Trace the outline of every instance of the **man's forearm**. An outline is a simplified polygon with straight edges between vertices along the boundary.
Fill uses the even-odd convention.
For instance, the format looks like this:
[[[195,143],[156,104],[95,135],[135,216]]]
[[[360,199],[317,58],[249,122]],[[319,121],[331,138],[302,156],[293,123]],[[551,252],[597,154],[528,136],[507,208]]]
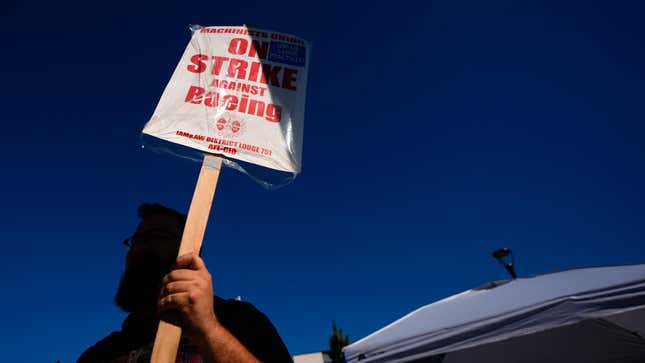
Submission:
[[[214,324],[199,341],[196,342],[203,357],[206,363],[260,363],[260,361],[234,336],[223,326],[219,324]]]

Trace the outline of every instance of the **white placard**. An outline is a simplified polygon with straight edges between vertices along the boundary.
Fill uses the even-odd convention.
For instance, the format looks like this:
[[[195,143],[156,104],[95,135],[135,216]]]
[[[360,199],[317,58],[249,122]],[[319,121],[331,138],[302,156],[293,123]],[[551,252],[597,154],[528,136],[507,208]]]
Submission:
[[[298,173],[301,166],[302,140],[309,51],[309,43],[297,37],[277,32],[244,27],[223,27],[216,26],[196,29],[151,118],[142,130],[144,134],[206,152],[220,154],[228,158],[236,159],[279,170]]]

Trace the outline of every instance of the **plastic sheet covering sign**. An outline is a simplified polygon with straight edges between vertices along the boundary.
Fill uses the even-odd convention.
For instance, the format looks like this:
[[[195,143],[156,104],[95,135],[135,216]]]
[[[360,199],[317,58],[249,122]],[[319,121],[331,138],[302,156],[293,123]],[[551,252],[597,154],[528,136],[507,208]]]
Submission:
[[[144,127],[143,133],[167,141],[210,153],[220,154],[224,156],[283,171],[299,173],[301,164],[302,137],[309,51],[309,43],[297,37],[276,32],[244,27],[215,27],[194,27],[192,37],[159,102],[152,117]]]

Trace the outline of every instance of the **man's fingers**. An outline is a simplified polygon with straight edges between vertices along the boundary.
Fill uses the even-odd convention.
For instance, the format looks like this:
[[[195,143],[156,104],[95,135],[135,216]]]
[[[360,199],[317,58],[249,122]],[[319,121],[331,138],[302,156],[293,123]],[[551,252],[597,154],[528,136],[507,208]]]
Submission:
[[[185,281],[180,281],[170,282],[162,288],[162,297],[177,293],[188,292],[197,287],[200,287],[198,283],[194,281],[189,281],[183,280]]]
[[[192,252],[178,257],[175,264],[174,269],[185,269],[198,270],[207,269],[202,259],[195,253]]]
[[[158,308],[159,312],[163,312],[170,309],[180,309],[187,307],[190,303],[190,294],[187,292],[180,292],[182,293],[177,293],[166,296],[159,300],[158,304]]]
[[[185,269],[180,269],[178,270],[174,270],[163,277],[162,281],[162,285],[165,285],[171,282],[175,281],[194,280],[199,275],[196,271]]]

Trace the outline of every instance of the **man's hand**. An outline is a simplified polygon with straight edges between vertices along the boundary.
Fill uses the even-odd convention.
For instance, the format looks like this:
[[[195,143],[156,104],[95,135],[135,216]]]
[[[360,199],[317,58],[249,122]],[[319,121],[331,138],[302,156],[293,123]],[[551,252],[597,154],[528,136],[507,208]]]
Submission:
[[[158,305],[159,312],[170,310],[175,310],[180,313],[184,328],[189,337],[197,346],[207,363],[226,363],[230,362],[259,363],[252,353],[244,346],[223,326],[218,321],[213,308],[213,289],[211,277],[203,261],[197,254],[189,253],[178,258],[172,271],[163,278]]]
[[[213,287],[211,277],[202,259],[196,253],[189,253],[178,257],[172,272],[163,277],[158,306],[159,313],[172,309],[180,312],[185,331],[192,338],[202,338],[219,325],[213,307]]]

